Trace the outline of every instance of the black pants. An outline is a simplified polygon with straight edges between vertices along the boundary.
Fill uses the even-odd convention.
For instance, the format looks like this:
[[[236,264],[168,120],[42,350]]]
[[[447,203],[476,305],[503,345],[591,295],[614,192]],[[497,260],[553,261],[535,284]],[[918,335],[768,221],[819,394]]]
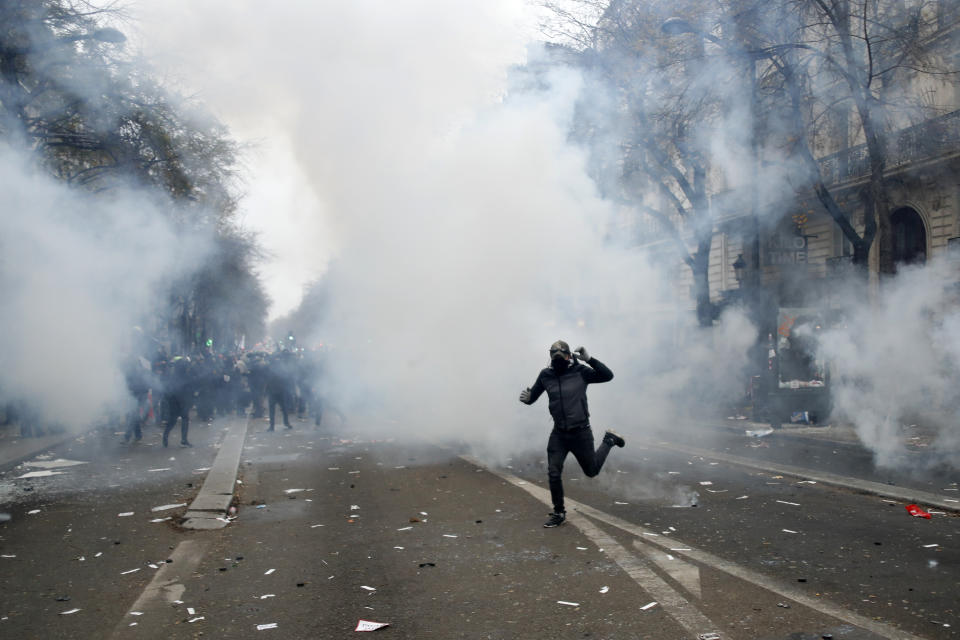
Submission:
[[[277,405],[281,407],[282,417],[284,426],[290,427],[289,418],[289,411],[288,407],[290,402],[289,394],[285,391],[269,391],[268,396],[269,414],[270,428],[273,429],[275,422],[275,410]]]
[[[128,413],[127,428],[123,439],[128,442],[132,435],[139,441],[142,437],[142,427],[147,417],[150,407],[148,401],[148,391],[138,391],[133,394],[137,402],[137,407]]]
[[[585,475],[592,478],[597,475],[601,469],[611,448],[611,444],[603,440],[598,448],[594,451],[594,438],[591,428],[587,426],[573,431],[561,431],[554,429],[549,438],[547,451],[548,459],[548,477],[552,500],[555,512],[565,511],[563,486],[561,478],[564,462],[568,453],[573,453]]]
[[[174,427],[179,416],[181,423],[181,442],[184,443],[188,441],[189,422],[189,414],[191,406],[188,402],[176,396],[167,396],[168,409],[167,422],[164,430],[163,437],[165,443],[169,434]]]

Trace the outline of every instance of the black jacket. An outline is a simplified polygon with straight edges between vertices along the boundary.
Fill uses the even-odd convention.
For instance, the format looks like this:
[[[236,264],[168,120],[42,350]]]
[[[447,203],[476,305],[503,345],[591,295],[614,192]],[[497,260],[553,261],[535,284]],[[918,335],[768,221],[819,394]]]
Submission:
[[[587,385],[591,383],[601,383],[611,381],[614,376],[611,370],[595,358],[591,358],[587,366],[580,362],[573,362],[564,373],[558,375],[551,366],[543,369],[532,387],[529,404],[533,404],[545,390],[548,394],[549,410],[554,422],[554,428],[563,431],[567,431],[589,426],[589,413],[586,392]]]

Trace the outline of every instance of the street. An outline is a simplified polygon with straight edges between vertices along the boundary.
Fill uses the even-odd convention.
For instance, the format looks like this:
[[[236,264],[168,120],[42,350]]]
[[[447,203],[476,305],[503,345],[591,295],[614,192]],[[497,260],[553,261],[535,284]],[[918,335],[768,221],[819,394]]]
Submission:
[[[700,428],[705,435],[630,437],[625,449],[615,449],[598,478],[586,479],[570,456],[564,472],[569,520],[556,530],[541,527],[549,508],[544,454],[536,452],[500,462],[473,459],[465,447],[397,438],[372,439],[341,428],[315,430],[311,423],[294,421],[294,429],[268,433],[262,420],[228,417],[191,427],[192,449],[161,448],[158,428],[149,427],[141,444],[123,445],[116,434],[90,434],[29,460],[60,474],[18,479],[42,466],[12,466],[0,475],[0,512],[11,514],[0,526],[0,629],[10,638],[231,638],[240,637],[335,638],[351,636],[361,620],[389,624],[375,633],[401,638],[695,638],[713,633],[724,639],[949,638],[958,630],[958,521],[956,512],[925,505],[932,518],[911,517],[903,501],[808,479],[818,473],[844,473],[890,486],[891,479],[856,462],[855,445],[779,433],[751,439],[731,428]],[[236,518],[215,531],[184,530],[178,526],[231,428],[247,430],[235,496]],[[935,476],[896,477],[909,490],[957,501],[958,486],[941,467]],[[782,462],[782,450],[800,443],[812,474],[790,476],[756,468]],[[719,456],[690,454],[691,441]],[[753,460],[754,466],[731,462],[731,457]]]

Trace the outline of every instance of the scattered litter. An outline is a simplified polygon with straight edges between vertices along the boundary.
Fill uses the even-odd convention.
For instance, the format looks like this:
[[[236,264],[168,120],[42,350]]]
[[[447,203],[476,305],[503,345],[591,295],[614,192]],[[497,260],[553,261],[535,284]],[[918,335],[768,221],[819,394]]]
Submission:
[[[42,471],[36,471],[28,472],[24,474],[17,477],[17,479],[34,478],[42,477],[46,477],[64,474],[66,472],[53,471],[47,470]]]
[[[154,507],[150,510],[153,512],[157,512],[186,506],[186,503],[181,503],[177,504],[168,504]]]
[[[124,575],[139,571],[140,569],[141,568],[136,568],[134,569],[122,572],[121,573],[120,575]]]
[[[923,548],[932,548],[941,546],[937,543],[935,543],[931,544],[923,545]]]
[[[932,569],[937,567],[939,563],[938,562],[937,560],[933,559],[929,559],[928,562],[928,567]]]
[[[157,523],[166,521],[171,520],[171,517],[167,516],[169,517],[159,518],[153,519],[148,522],[152,523]]]
[[[579,546],[575,548],[578,550],[588,550],[588,548],[584,547],[579,547]]]
[[[615,501],[614,504],[619,505],[628,505],[629,503],[627,502]]]
[[[793,506],[801,506],[799,503],[789,502],[788,501],[776,500],[777,503],[780,503]]]
[[[563,605],[576,607],[580,606],[579,603],[570,602],[564,601],[557,601],[557,603]]]
[[[643,535],[645,535],[655,537],[659,537],[659,534],[654,533],[650,532],[644,532]]]
[[[151,472],[159,472],[168,471],[172,469],[170,468],[158,468],[154,469],[149,469],[146,471]]]
[[[26,462],[25,465],[31,467],[38,467],[44,469],[49,469],[74,466],[88,463],[84,461],[78,461],[59,458],[60,459],[52,460],[36,461]]]
[[[654,601],[647,604],[640,608],[642,610],[648,610],[656,606],[657,602]]]
[[[337,471],[341,469],[338,467],[331,467],[327,469],[331,471]]]
[[[82,609],[76,608],[73,609],[61,612],[60,611],[60,615],[69,615],[80,611]]]
[[[698,635],[698,640],[722,640],[720,635],[715,632],[709,632]]]
[[[2,554],[4,555],[0,555],[0,557],[5,558],[16,558],[16,555],[14,554]]]
[[[807,480],[802,480],[804,481],[800,481],[796,484],[809,484],[814,485],[812,484],[817,484],[817,481]]]
[[[729,491],[725,489],[723,490],[716,490],[706,489],[707,492],[712,493],[723,493]]]
[[[128,626],[132,627],[133,626],[138,626],[138,624],[137,622],[133,622],[128,625]]]
[[[782,529],[783,532],[791,533],[792,534],[796,534],[799,532],[787,529]]]
[[[599,593],[604,594],[608,592],[609,591],[609,587],[607,586],[603,586],[599,591]]]
[[[418,563],[420,568],[430,567],[434,567],[437,565],[433,562],[426,562],[422,563]]]
[[[691,549],[689,548],[672,548],[669,550],[674,551],[691,551]]]
[[[311,528],[314,528],[326,526],[323,524],[314,524],[316,525],[311,525],[310,529]]]
[[[350,508],[352,510],[358,510],[360,509],[359,505],[351,505]]]
[[[929,520],[932,516],[927,512],[922,509],[915,504],[910,504],[905,507],[908,512],[911,516],[924,518]]]
[[[680,473],[681,472],[671,471],[666,472],[670,475],[679,475]]]
[[[361,584],[361,588],[368,591],[376,591],[376,588],[368,586],[362,585]]]
[[[289,494],[301,492],[305,491],[305,489],[301,488],[295,488],[293,489],[288,489],[284,490],[284,493]]]
[[[955,503],[960,502],[960,500],[952,499],[948,498],[944,498],[944,501],[949,502]]]
[[[389,626],[389,623],[376,622],[372,621],[363,620],[359,620],[355,631],[360,632],[366,632],[378,630],[378,629]]]
[[[101,556],[102,554],[102,552],[99,552],[94,555],[95,558]]]
[[[459,536],[452,534],[443,534],[443,537],[453,538],[457,538]]]
[[[779,602],[777,605],[778,607],[788,609],[790,608],[790,605],[787,603],[783,602]]]
[[[703,486],[710,486],[713,484],[712,481],[702,481],[698,483]]]
[[[674,556],[670,555],[671,554],[666,554],[667,558],[672,561],[673,560],[675,559]]]
[[[403,531],[410,530],[414,527],[410,526],[406,526],[408,527],[405,527],[397,529],[399,531]]]
[[[404,547],[402,546],[394,546],[394,549],[403,550],[404,550]]]
[[[739,500],[746,499],[750,496],[747,495],[743,495],[736,498],[736,500]]]
[[[276,569],[272,568],[263,573],[265,574],[263,575],[270,575],[275,572]]]
[[[263,504],[255,506],[258,509],[262,509],[266,508],[267,505]]]
[[[262,630],[273,629],[278,627],[278,623],[269,623],[265,624],[258,624],[257,627],[257,631]]]
[[[124,512],[118,514],[118,517],[126,517],[133,516],[134,514],[134,512]]]
[[[149,563],[147,566],[153,569],[158,569],[159,567],[158,565],[153,563]]]
[[[275,597],[275,594],[264,594],[259,597],[261,600],[273,597]]]
[[[189,623],[193,623],[202,620],[206,619],[205,618],[204,616],[199,616],[188,620]]]
[[[196,612],[195,609],[191,607],[187,607],[187,611],[188,615],[195,615]]]
[[[130,611],[129,614],[135,616],[139,616],[143,615],[143,612],[137,611]]]
[[[754,430],[745,430],[745,435],[749,437],[755,437],[757,438],[766,436],[770,434],[774,431],[771,427],[766,429]]]

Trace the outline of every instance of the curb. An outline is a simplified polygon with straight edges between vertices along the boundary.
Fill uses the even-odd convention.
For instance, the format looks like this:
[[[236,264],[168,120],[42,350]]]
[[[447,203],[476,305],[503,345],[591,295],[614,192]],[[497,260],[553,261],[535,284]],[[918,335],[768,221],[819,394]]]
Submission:
[[[211,530],[223,528],[228,522],[225,517],[233,499],[239,465],[247,432],[250,422],[250,417],[239,420],[233,420],[199,492],[187,510],[181,527],[197,530]]]
[[[798,467],[763,462],[737,456],[680,445],[657,442],[648,444],[652,446],[725,462],[731,464],[773,473],[812,480],[825,485],[849,489],[860,493],[904,501],[908,503],[921,503],[947,511],[960,512],[960,501],[949,502],[946,497],[920,490],[894,486],[825,472],[814,471]]]

